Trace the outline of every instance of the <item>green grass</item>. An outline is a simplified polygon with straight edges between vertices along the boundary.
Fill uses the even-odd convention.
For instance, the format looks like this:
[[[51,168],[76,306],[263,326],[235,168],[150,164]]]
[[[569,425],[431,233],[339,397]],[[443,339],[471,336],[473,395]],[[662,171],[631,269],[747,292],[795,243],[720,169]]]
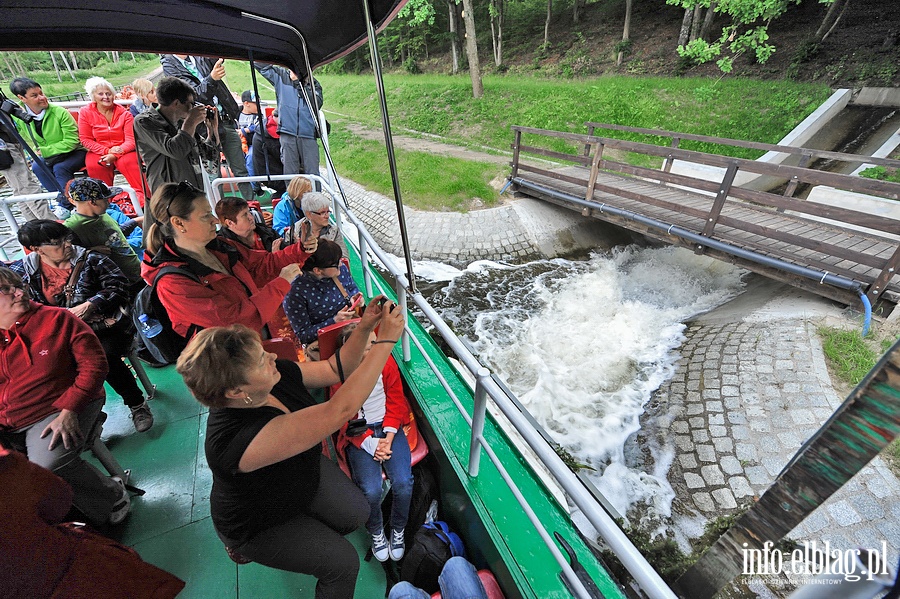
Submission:
[[[506,173],[505,167],[420,152],[412,152],[397,149],[396,154],[401,191],[405,205],[424,210],[445,210],[464,211],[468,209],[473,198],[477,198],[487,206],[495,204],[499,193],[490,185],[490,181]],[[329,138],[331,151],[338,173],[360,183],[371,190],[393,197],[393,192],[384,144],[373,141],[360,139],[337,123]]]
[[[823,327],[818,330],[823,342],[823,348],[825,355],[839,378],[850,385],[857,385],[874,366],[881,354],[874,349],[870,343],[863,339],[860,332],[855,330],[845,330],[827,327]]]
[[[524,77],[488,76],[484,78],[485,94],[482,99],[473,100],[468,75],[385,75],[387,102],[393,126],[444,136],[457,144],[480,145],[507,150],[513,139],[509,126],[516,125],[585,133],[584,122],[593,121],[775,143],[825,100],[831,91],[824,85],[738,79],[719,80],[678,78],[612,76],[589,79],[561,81]],[[374,126],[379,119],[376,90],[372,76],[338,75],[320,75],[319,79],[325,91],[324,108]],[[717,146],[717,151],[748,158],[758,157],[759,152]],[[683,148],[704,150],[714,149],[708,144],[682,142]],[[622,136],[641,141],[654,141],[642,136]],[[552,149],[572,151],[565,143]],[[655,143],[668,143],[657,137]]]
[[[900,183],[900,169],[894,168],[888,168],[881,166],[876,166],[864,170],[859,173],[861,177]]]

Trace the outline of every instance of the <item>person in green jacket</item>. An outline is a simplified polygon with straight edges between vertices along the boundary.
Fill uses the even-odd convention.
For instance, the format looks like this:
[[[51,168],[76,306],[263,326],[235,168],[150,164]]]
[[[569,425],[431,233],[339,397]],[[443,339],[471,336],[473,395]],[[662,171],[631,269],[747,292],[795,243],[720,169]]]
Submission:
[[[25,77],[17,77],[10,84],[10,91],[20,99],[26,112],[33,117],[33,121],[27,122],[16,119],[16,126],[25,141],[31,142],[53,173],[53,178],[35,164],[31,168],[43,186],[49,191],[59,191],[57,199],[60,204],[71,211],[72,206],[63,193],[66,185],[73,178],[75,173],[85,167],[86,150],[80,144],[76,121],[66,108],[50,104],[41,87],[36,81]]]

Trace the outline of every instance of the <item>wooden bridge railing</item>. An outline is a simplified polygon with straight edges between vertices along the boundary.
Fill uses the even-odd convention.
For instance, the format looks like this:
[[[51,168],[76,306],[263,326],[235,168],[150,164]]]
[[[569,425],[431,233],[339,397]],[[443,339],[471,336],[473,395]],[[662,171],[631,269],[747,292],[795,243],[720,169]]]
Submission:
[[[818,185],[900,201],[900,184],[780,164],[770,163],[619,139],[514,126],[515,140],[513,147],[512,180],[523,171],[584,187],[584,200],[591,201],[596,191],[640,202],[686,216],[703,219],[702,236],[717,237],[717,227],[738,230],[797,248],[803,248],[875,269],[878,274],[873,277],[862,277],[854,270],[814,258],[809,259],[812,267],[844,276],[862,282],[873,304],[887,287],[900,264],[900,245],[887,238],[878,238],[896,247],[889,258],[805,235],[766,226],[765,221],[755,222],[740,221],[722,212],[726,204],[735,202],[780,213],[788,211],[893,235],[900,234],[900,221],[844,207],[835,207],[778,194],[734,185],[735,176],[740,171],[782,179],[794,185],[801,184]],[[712,181],[656,169],[632,165],[610,158],[607,150],[638,153],[643,155],[682,161],[725,169],[721,181]],[[624,181],[654,183],[659,187],[679,186],[692,190],[684,195],[704,194],[715,198],[702,209],[688,203],[680,203],[647,191],[646,187],[638,189],[599,177],[601,173],[625,177]],[[564,173],[523,163],[522,154],[535,155],[588,167],[587,179],[583,174]],[[523,135],[566,140],[575,148],[589,147],[590,151],[570,154],[522,143]],[[797,148],[684,134],[671,134],[687,138],[746,147],[756,146],[760,149],[797,152]],[[855,161],[900,166],[900,161],[813,150],[799,149],[814,157],[839,157]],[[752,241],[748,243],[755,251],[778,253],[768,245]],[[617,126],[607,127],[658,135],[659,131]],[[734,237],[732,233],[724,232],[722,238]]]

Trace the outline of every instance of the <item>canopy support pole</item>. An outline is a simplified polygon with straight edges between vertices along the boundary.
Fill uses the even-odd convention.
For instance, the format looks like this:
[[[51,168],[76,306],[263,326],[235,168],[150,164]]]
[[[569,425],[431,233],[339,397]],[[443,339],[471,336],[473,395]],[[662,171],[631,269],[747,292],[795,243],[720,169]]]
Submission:
[[[387,107],[380,58],[377,47],[375,30],[372,21],[368,0],[361,0],[363,5],[370,51],[370,58],[378,92],[383,125],[383,129],[399,225],[404,256],[406,263],[409,291],[413,294],[417,293],[412,261],[398,177],[390,123]]]

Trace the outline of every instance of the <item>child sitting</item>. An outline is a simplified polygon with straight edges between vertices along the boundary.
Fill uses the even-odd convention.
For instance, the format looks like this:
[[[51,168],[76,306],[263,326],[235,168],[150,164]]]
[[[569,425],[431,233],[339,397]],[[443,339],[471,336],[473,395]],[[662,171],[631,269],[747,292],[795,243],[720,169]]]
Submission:
[[[399,561],[405,552],[404,531],[408,518],[413,488],[410,448],[402,427],[410,422],[410,408],[405,397],[398,367],[393,357],[389,357],[376,385],[357,415],[357,420],[342,428],[338,447],[345,450],[355,484],[362,490],[370,505],[370,514],[365,526],[372,537],[372,553],[381,563],[389,559]],[[390,480],[393,494],[389,536],[385,535],[381,508],[382,490],[382,468]],[[370,347],[376,340],[374,332],[370,338]],[[341,335],[343,340],[349,337],[350,330]]]

